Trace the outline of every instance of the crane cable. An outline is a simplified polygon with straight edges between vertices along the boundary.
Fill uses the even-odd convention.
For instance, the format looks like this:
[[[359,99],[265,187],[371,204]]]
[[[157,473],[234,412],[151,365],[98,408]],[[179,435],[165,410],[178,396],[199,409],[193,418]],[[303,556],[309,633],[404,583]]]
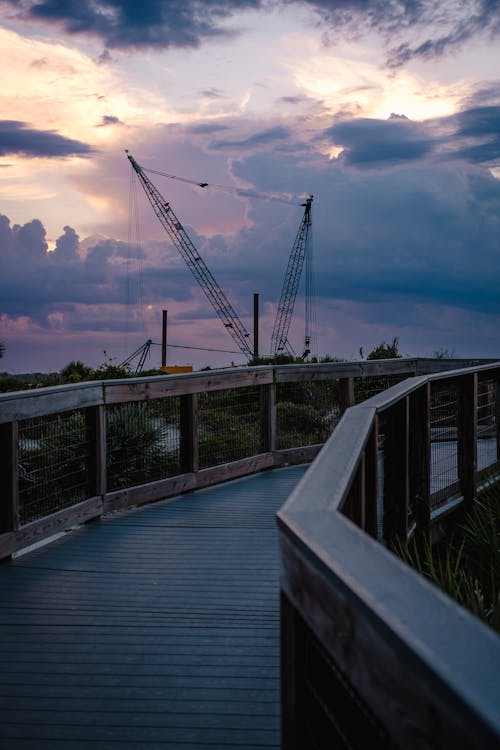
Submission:
[[[298,196],[293,198],[287,198],[269,193],[260,193],[253,191],[201,181],[169,174],[164,172],[152,169],[146,168],[141,165],[141,169],[146,172],[189,184],[202,188],[212,188],[242,197],[246,197],[260,199],[268,200],[272,202],[278,202],[290,205],[302,205],[303,199]]]

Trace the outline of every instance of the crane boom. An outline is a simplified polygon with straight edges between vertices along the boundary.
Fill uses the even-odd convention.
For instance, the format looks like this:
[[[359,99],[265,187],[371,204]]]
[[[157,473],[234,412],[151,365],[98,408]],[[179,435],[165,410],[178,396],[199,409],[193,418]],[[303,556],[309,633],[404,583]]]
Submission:
[[[126,150],[127,157],[136,173],[157,217],[161,223],[211,304],[242,353],[251,358],[253,354],[250,342],[250,336],[227,298],[193,244],[185,230],[169,204],[145,174],[142,168]]]
[[[311,207],[314,196],[310,196],[303,205],[305,207],[304,214],[291,251],[283,284],[279,303],[271,338],[271,352],[275,356],[291,349],[288,339],[289,330],[297,293],[298,287],[302,272],[303,266],[310,240],[311,232]],[[309,343],[306,339],[306,348]]]

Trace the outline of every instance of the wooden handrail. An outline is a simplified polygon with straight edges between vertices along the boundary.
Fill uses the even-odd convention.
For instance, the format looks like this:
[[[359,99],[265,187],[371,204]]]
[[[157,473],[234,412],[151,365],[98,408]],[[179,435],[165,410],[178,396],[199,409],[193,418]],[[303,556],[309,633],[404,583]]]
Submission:
[[[381,742],[376,747],[414,748],[494,748],[500,743],[500,712],[496,688],[500,674],[499,637],[389,552],[385,545],[412,532],[428,536],[431,523],[431,437],[429,408],[433,386],[451,385],[456,390],[458,402],[457,435],[459,498],[453,495],[452,508],[474,501],[477,482],[477,391],[479,378],[500,382],[500,362],[444,373],[413,377],[347,410],[308,471],[278,514],[282,561],[282,638],[287,640],[282,667],[283,750],[293,750],[313,743],[315,728],[308,717],[316,716],[314,723],[329,728],[332,747],[341,737],[362,750],[356,739],[362,726]],[[412,506],[415,518],[413,528],[408,527],[408,512]],[[383,428],[384,444],[373,449]],[[499,465],[490,481],[500,481]],[[373,512],[379,515],[376,530],[373,523]],[[316,654],[313,670],[310,651]]]
[[[353,379],[413,376],[430,368],[462,367],[472,360],[430,360],[411,358],[388,360],[251,367],[172,375],[79,383],[0,394],[0,422],[3,457],[7,467],[0,480],[1,505],[0,518],[0,558],[67,525],[84,521],[107,510],[148,502],[209,484],[285,463],[311,461],[317,454],[322,445],[282,446],[276,451],[276,416],[277,390],[287,384],[316,383],[334,380],[338,382],[339,403],[341,411],[352,405],[354,400]],[[84,416],[87,449],[83,457],[88,473],[87,497],[76,503],[74,507],[65,507],[20,525],[19,504],[18,425],[26,421],[80,410]],[[180,473],[147,484],[120,489],[108,488],[106,450],[107,410],[121,404],[147,402],[175,397],[181,398],[180,447]],[[260,408],[260,452],[227,464],[199,469],[196,395],[224,390],[256,387],[261,391]]]

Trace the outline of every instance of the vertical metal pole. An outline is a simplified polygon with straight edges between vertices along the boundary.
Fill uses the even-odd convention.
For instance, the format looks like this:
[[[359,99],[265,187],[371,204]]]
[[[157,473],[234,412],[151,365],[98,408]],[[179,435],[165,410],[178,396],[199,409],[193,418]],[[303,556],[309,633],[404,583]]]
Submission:
[[[167,310],[163,310],[162,317],[162,367],[166,367],[167,355]]]
[[[253,355],[256,359],[259,355],[259,294],[255,292],[253,296],[254,300],[254,333],[253,340],[254,344]]]

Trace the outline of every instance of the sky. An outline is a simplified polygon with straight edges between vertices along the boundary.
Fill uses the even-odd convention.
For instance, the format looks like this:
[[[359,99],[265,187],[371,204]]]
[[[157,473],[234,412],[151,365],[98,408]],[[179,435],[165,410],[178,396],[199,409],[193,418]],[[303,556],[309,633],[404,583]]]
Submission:
[[[204,367],[246,362],[154,215],[125,155],[126,148],[143,168],[210,184],[205,190],[185,182],[147,173],[174,211],[248,331],[253,332],[253,293],[260,294],[260,352],[267,355],[286,267],[303,214],[302,201],[313,194],[312,219],[313,316],[312,353],[356,360],[380,343],[397,337],[403,356],[500,357],[500,0],[163,0],[0,0],[0,52],[3,75],[0,90],[0,340],[6,348],[0,369],[8,372],[55,371],[78,359],[92,366],[122,362],[151,338],[154,343],[145,367],[160,365],[162,309],[168,311],[168,363]],[[290,343],[298,354],[304,347],[305,285],[301,279],[290,329]]]

